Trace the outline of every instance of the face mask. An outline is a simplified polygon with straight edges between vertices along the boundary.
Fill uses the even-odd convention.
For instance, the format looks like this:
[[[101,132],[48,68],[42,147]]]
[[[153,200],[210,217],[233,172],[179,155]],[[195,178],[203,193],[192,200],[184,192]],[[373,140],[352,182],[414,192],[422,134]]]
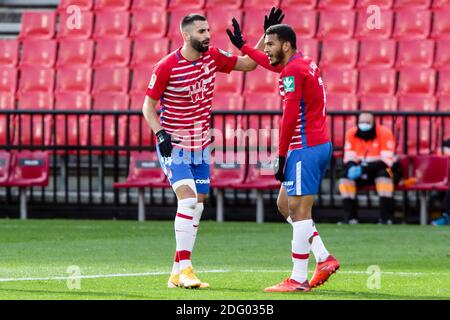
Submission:
[[[359,122],[358,127],[361,131],[366,132],[372,129],[372,125],[367,123],[360,123]]]

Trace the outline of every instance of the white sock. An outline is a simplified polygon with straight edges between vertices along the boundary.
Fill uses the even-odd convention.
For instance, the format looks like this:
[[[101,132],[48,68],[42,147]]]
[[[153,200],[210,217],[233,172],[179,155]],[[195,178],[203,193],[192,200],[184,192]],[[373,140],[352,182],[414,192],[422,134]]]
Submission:
[[[293,229],[292,254],[293,266],[293,270],[290,278],[300,283],[302,283],[308,279],[308,263],[310,247],[309,239],[313,233],[313,221],[310,219],[306,220],[298,221],[292,223]]]
[[[175,229],[176,245],[176,250],[178,254],[179,262],[179,267],[181,270],[192,266],[191,259],[191,255],[193,235],[194,230],[193,225],[193,220],[194,210],[197,202],[197,198],[186,198],[188,199],[179,200],[178,205],[177,212],[174,225]]]
[[[202,213],[204,209],[204,204],[202,203],[197,203],[194,211],[193,220],[193,239],[191,251],[192,252],[195,245],[196,238],[200,221],[201,219]]]
[[[179,258],[178,257],[178,252],[175,252],[174,262],[173,265],[172,270],[172,274],[179,274],[180,270]]]
[[[317,230],[314,224],[313,231],[313,237],[311,245],[311,250],[313,253],[315,257],[315,259],[317,263],[322,262],[326,260],[330,254],[329,253],[325,247]]]

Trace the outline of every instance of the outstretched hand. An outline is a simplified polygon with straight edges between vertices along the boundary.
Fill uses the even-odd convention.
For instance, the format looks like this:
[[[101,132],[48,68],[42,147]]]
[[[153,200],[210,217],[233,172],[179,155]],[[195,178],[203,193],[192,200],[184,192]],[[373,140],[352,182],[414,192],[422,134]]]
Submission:
[[[227,29],[226,31],[230,39],[230,40],[233,44],[235,46],[239,49],[241,49],[245,43],[245,42],[242,35],[239,23],[237,21],[234,17],[232,20],[233,32],[230,31],[232,30]]]
[[[264,32],[271,26],[279,24],[281,24],[285,16],[283,13],[283,11],[279,8],[272,7],[272,8],[268,16],[266,15],[264,18]]]

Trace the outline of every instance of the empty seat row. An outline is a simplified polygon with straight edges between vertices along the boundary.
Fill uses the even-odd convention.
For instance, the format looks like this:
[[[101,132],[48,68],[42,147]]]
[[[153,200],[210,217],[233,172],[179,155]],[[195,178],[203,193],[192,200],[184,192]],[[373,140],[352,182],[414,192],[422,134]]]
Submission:
[[[63,40],[58,43],[53,40],[27,40],[23,41],[22,55],[19,63],[19,43],[14,40],[0,40],[0,67],[31,66],[38,66],[50,68],[54,66],[78,66],[93,67],[110,66],[125,67],[129,65],[133,67],[151,67],[171,51],[176,49],[182,43],[172,42],[170,46],[168,38],[156,39],[139,39],[133,42],[128,39],[102,39],[95,42],[91,40]],[[343,40],[325,40],[320,43],[312,38],[299,41],[299,50],[310,57],[322,67],[341,67],[378,68],[383,67],[388,68],[395,67],[399,69],[403,68],[414,67],[426,68],[433,67],[438,69],[450,67],[450,39],[437,41],[429,40],[404,40],[396,42],[395,40],[368,40],[358,41],[353,39]],[[228,38],[217,38],[212,41],[212,45],[225,50],[237,53]],[[256,44],[257,40],[249,40],[249,44]]]
[[[145,93],[151,72],[151,68],[134,68],[132,75],[129,68],[105,67],[93,69],[67,66],[56,69],[29,67],[20,68],[20,76],[18,82],[18,70],[11,68],[0,68],[0,92],[16,93],[21,94],[27,92],[82,92],[95,94],[104,93]],[[437,73],[432,69],[412,68],[404,69],[397,73],[394,69],[363,69],[359,71],[355,69],[329,68],[322,68],[322,74],[327,94],[339,94],[362,95],[371,94],[394,95],[404,95],[415,94],[429,96],[445,96],[450,95],[450,69],[444,69]],[[228,75],[218,73],[214,91],[233,94],[264,93],[278,95],[278,75],[259,68],[245,75],[236,71]]]
[[[348,39],[354,37],[359,39],[368,38],[388,39],[392,36],[396,39],[424,39],[430,36],[434,38],[450,38],[449,10],[438,10],[434,12],[426,10],[415,10],[385,11],[381,12],[378,19],[365,11],[334,11],[328,10],[318,11],[290,10],[284,22],[291,25],[297,33],[299,38],[338,39]],[[191,13],[192,9],[183,9],[170,12],[170,20],[165,9],[146,9],[132,12],[132,17],[128,12],[120,11],[104,11],[95,13],[95,24],[94,13],[90,11],[74,13],[60,13],[57,38],[82,39],[112,37],[116,38],[137,37],[149,37],[156,38],[165,36],[167,32],[170,38],[179,37],[179,23],[186,14]],[[206,12],[202,10],[198,12],[207,15],[213,35],[225,35],[225,29],[230,27],[231,18],[235,17],[241,21],[243,31],[246,36],[260,36],[262,32],[262,22],[268,10],[261,10],[241,11],[237,9],[211,9]],[[52,11],[48,12],[38,12],[30,11],[24,13],[22,17],[22,27],[19,38],[50,39],[54,37],[56,29],[56,13]]]
[[[160,8],[176,9],[181,7],[195,9],[220,7],[235,8],[269,8],[273,6],[280,6],[284,8],[300,8],[304,9],[321,8],[332,8],[336,10],[348,10],[354,8],[365,8],[371,5],[375,4],[383,9],[416,8],[422,9],[450,7],[450,0],[379,0],[375,3],[370,0],[182,0],[90,0],[61,0],[59,5],[58,10],[62,11],[66,10],[72,5],[76,5],[82,10],[121,10],[147,8],[151,7]]]

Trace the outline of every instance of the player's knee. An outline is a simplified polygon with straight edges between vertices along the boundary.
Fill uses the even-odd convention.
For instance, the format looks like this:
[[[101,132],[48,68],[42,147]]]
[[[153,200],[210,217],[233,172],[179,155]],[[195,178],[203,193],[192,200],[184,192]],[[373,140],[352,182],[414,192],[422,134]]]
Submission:
[[[380,197],[384,197],[391,198],[393,195],[394,189],[394,185],[392,179],[389,177],[377,177],[375,180],[375,185],[377,192]]]
[[[197,200],[197,195],[195,183],[192,179],[185,179],[187,180],[182,180],[175,183],[174,182],[173,188],[179,200],[190,198],[196,198]]]
[[[178,210],[180,210],[190,212],[195,210],[197,205],[197,198],[195,197],[189,197],[191,198],[187,198],[178,200]]]
[[[357,190],[355,182],[352,180],[344,178],[342,178],[339,180],[338,187],[339,191],[343,198],[355,198]]]

